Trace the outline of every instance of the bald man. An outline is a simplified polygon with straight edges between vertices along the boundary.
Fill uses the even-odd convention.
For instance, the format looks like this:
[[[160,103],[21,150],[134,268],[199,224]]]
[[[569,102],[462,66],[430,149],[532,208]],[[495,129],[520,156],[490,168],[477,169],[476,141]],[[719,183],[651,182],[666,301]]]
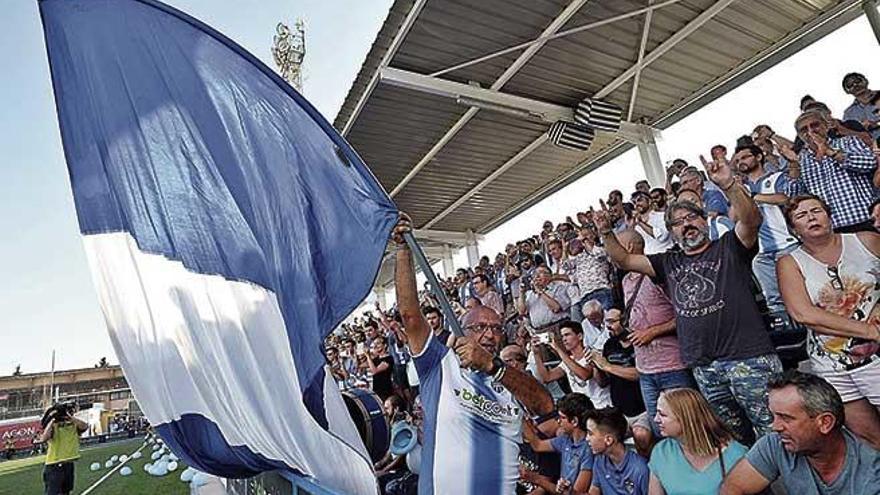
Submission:
[[[409,218],[403,213],[391,237],[397,246],[395,282],[399,308],[420,381],[420,394],[425,415],[425,441],[419,480],[420,495],[448,493],[465,494],[514,493],[519,475],[518,458],[524,407],[537,416],[552,412],[553,403],[549,394],[533,377],[514,366],[508,366],[498,357],[504,337],[499,314],[484,305],[476,306],[462,316],[463,337],[451,337],[446,345],[438,341],[421,313],[412,255],[402,236],[413,229]]]
[[[659,428],[654,420],[658,398],[662,391],[675,388],[697,388],[690,372],[681,360],[679,343],[675,332],[676,326],[676,317],[673,305],[661,288],[652,282],[651,278],[636,272],[630,272],[623,277],[624,298],[626,305],[631,307],[627,329],[630,333],[629,340],[633,345],[635,353],[635,367],[639,376],[639,385],[651,428],[655,436],[660,436]],[[644,254],[644,241],[640,234],[634,230],[629,229],[617,234],[618,241],[628,254],[637,255]]]

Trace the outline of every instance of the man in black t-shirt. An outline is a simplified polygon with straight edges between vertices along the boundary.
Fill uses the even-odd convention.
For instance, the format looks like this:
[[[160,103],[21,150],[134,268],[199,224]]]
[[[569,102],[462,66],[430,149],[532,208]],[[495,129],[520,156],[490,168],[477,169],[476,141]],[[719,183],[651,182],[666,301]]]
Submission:
[[[605,325],[611,335],[606,341],[601,352],[594,350],[590,352],[590,358],[596,369],[596,376],[600,384],[609,386],[612,404],[625,416],[632,433],[633,439],[640,454],[648,458],[653,441],[651,426],[642,397],[639,381],[639,374],[636,368],[634,347],[628,340],[629,334],[625,332],[622,324],[621,311],[617,309],[609,309],[605,316]]]
[[[676,326],[683,363],[692,368],[699,387],[717,415],[742,443],[752,445],[756,437],[771,432],[772,417],[767,404],[767,381],[782,372],[782,368],[752,293],[751,262],[757,251],[757,237],[762,218],[756,205],[723,156],[711,162],[703,161],[710,178],[725,194],[737,213],[738,221],[735,228],[716,241],[709,241],[706,213],[699,207],[687,201],[670,203],[664,221],[682,250],[648,256],[629,254],[619,243],[613,234],[607,213],[603,211],[595,215],[608,254],[622,269],[646,274],[665,290],[676,310]]]

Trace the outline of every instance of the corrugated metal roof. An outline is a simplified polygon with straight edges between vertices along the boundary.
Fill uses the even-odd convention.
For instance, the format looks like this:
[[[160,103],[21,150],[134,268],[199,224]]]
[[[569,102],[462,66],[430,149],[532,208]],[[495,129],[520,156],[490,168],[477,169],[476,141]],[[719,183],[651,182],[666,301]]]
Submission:
[[[453,99],[376,82],[383,59],[392,67],[427,75],[537,38],[570,4],[566,0],[399,0],[395,1],[334,123],[348,138],[390,192],[469,109]],[[859,15],[858,0],[720,0],[681,0],[653,10],[644,56],[656,50],[709,9],[727,5],[642,69],[632,118],[662,129]],[[411,214],[416,225],[444,230],[484,232],[628,149],[629,145],[613,135],[600,133],[588,152],[566,151],[546,141],[444,217],[436,217],[546,131],[548,124],[483,108],[394,196],[399,207]],[[605,99],[628,110],[632,87],[631,79],[616,87],[608,85],[634,66],[638,58],[645,15],[641,14],[550,40],[503,85],[502,92],[571,107],[584,98],[606,89]],[[565,31],[648,7],[647,0],[587,0],[558,30]],[[522,53],[522,49],[437,76],[443,79],[489,88]]]

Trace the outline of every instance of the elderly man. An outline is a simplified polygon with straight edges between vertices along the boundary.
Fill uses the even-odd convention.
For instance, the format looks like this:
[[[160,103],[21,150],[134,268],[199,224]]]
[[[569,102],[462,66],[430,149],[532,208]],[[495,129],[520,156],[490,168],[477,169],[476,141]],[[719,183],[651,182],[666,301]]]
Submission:
[[[554,330],[559,322],[568,319],[569,314],[570,300],[568,294],[568,284],[560,281],[552,281],[550,270],[543,265],[535,269],[530,290],[520,292],[519,312],[522,317],[528,317],[531,325],[538,333]]]
[[[767,380],[783,371],[752,293],[751,262],[756,253],[757,239],[761,216],[756,205],[722,156],[712,162],[703,161],[711,180],[727,194],[740,219],[734,230],[710,242],[705,212],[691,202],[676,201],[668,206],[665,222],[682,250],[646,256],[627,252],[613,233],[606,212],[600,211],[595,217],[610,257],[621,269],[645,274],[664,287],[676,310],[676,324],[683,362],[693,370],[699,388],[727,427],[744,443],[752,444],[756,437],[769,432],[772,419],[767,404]]]
[[[412,230],[411,220],[403,213],[392,234],[392,239],[397,245],[395,283],[399,308],[420,381],[420,394],[425,414],[425,438],[419,485],[419,494],[460,494],[513,493],[519,476],[518,456],[524,407],[533,414],[542,415],[552,411],[553,405],[550,395],[534,378],[515,367],[508,367],[497,355],[501,347],[503,333],[500,318],[496,312],[481,305],[464,315],[462,321],[466,337],[450,338],[449,348],[438,341],[420,311],[412,255],[402,236]]]
[[[782,377],[770,382],[770,407],[774,415],[773,433],[761,438],[744,459],[739,462],[724,480],[720,494],[733,495],[762,493],[774,481],[780,478],[786,493],[799,495],[864,494],[880,494],[880,453],[858,439],[844,427],[844,407],[838,392],[820,377],[791,370]]]
[[[714,215],[731,216],[730,209],[727,200],[722,192],[714,188],[709,188],[705,187],[705,179],[701,172],[695,167],[687,167],[681,174],[680,189],[690,189],[695,191],[701,196],[705,211],[710,215]]]
[[[801,177],[794,183],[793,192],[807,192],[819,196],[830,206],[832,214],[832,226],[835,232],[842,233],[873,230],[868,208],[877,196],[872,180],[876,164],[876,159],[871,149],[855,136],[844,136],[833,139],[829,137],[829,126],[824,116],[818,111],[806,111],[797,118],[795,126],[799,136],[806,144],[800,153]]]
[[[584,342],[584,346],[587,350],[594,349],[601,350],[605,342],[610,335],[604,325],[604,309],[601,303],[597,300],[591,300],[584,304],[584,317],[581,323],[583,328]]]

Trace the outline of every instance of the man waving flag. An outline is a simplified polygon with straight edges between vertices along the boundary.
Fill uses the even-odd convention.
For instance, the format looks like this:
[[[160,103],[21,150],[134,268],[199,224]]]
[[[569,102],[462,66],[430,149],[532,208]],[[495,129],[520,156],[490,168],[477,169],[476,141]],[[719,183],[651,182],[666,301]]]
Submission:
[[[346,411],[332,377],[325,375],[321,340],[368,294],[398,211],[358,156],[306,100],[263,64],[227,38],[193,18],[153,0],[39,0],[63,142],[79,223],[100,301],[115,349],[141,408],[171,448],[193,466],[219,476],[242,477],[273,469],[290,469],[315,478],[326,486],[347,493],[376,493],[371,463]]]

